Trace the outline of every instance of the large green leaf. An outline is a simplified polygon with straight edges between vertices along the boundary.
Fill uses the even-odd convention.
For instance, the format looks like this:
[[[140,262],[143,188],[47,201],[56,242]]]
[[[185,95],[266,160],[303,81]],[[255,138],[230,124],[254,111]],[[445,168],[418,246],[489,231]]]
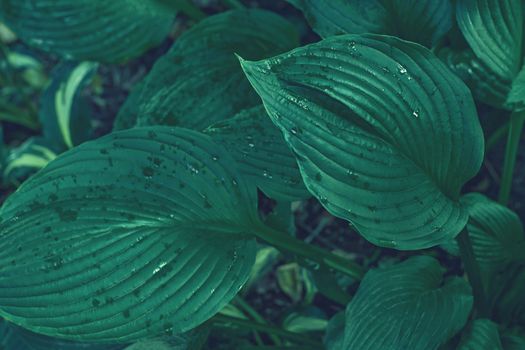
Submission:
[[[324,338],[323,342],[327,350],[339,350],[343,348],[344,335],[345,321],[345,314],[341,311],[331,318],[328,324]]]
[[[470,46],[481,61],[485,64],[495,73],[505,79],[513,80],[519,69],[522,56],[523,24],[523,5],[521,0],[458,0],[456,10],[457,21],[460,29]]]
[[[61,55],[66,58],[107,62],[120,62],[139,55],[147,49],[160,43],[167,36],[175,16],[153,0],[74,0],[0,0],[0,18],[23,40],[29,44],[43,50]]]
[[[346,322],[343,346],[340,350],[377,350],[429,350],[436,349],[465,325],[473,303],[469,284],[458,276],[443,281],[444,270],[435,259],[427,256],[416,256],[396,265],[369,271],[362,281],[356,294],[346,309]]]
[[[389,1],[369,0],[287,0],[292,4],[303,11],[308,21],[316,32],[323,37],[341,34],[354,34],[371,33],[395,35],[408,40],[417,42],[431,47],[452,28],[452,5],[450,0],[393,0]]]
[[[457,350],[503,350],[498,330],[498,325],[487,319],[476,319],[464,334],[460,344]]]
[[[174,125],[202,130],[215,122],[231,117],[243,109],[259,105],[260,101],[243,74],[234,55],[236,53],[255,59],[265,58],[294,48],[298,44],[297,34],[292,26],[280,16],[261,10],[235,10],[209,17],[187,31],[178,39],[170,51],[158,60],[146,79],[140,96],[132,94],[130,98],[138,99],[134,102],[135,116],[128,107],[123,113],[128,114],[118,118],[137,118],[138,125]]]
[[[38,333],[82,341],[121,342],[164,334],[178,334],[193,328],[210,318],[231,300],[247,279],[254,261],[256,245],[249,235],[250,228],[259,224],[256,206],[256,194],[239,174],[228,152],[205,135],[186,129],[163,127],[128,129],[81,145],[61,155],[21,186],[4,204],[0,212],[0,267],[0,315],[10,321]]]
[[[349,220],[365,238],[378,245],[403,249],[420,249],[433,246],[454,238],[466,224],[468,216],[459,199],[461,186],[479,170],[483,157],[483,136],[469,89],[429,51],[421,46],[391,37],[372,35],[346,35],[333,37],[270,59],[257,62],[240,61],[246,74],[261,97],[270,116],[294,151],[307,188],[333,215]]]
[[[234,117],[215,124],[205,130],[215,141],[229,150],[239,165],[239,170],[268,196],[275,199],[292,201],[306,198],[310,196],[304,185],[295,159],[278,128],[273,124],[261,105],[244,111]]]

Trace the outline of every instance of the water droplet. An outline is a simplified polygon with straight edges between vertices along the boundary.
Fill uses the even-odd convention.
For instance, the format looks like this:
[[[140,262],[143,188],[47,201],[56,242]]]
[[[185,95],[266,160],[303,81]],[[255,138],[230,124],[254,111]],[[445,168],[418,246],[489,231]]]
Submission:
[[[397,67],[400,74],[405,74],[407,73],[407,69],[401,65],[399,64],[398,63]]]
[[[154,170],[152,168],[148,167],[144,167],[143,170],[143,174],[146,178],[151,179],[154,174]]]
[[[212,160],[214,161],[216,161],[220,158],[216,155],[212,155]]]
[[[255,144],[253,143],[248,143],[248,145],[250,148],[254,148],[255,146]]]
[[[414,118],[419,118],[419,112],[420,114],[419,110],[414,110],[412,114],[412,116],[416,117]]]

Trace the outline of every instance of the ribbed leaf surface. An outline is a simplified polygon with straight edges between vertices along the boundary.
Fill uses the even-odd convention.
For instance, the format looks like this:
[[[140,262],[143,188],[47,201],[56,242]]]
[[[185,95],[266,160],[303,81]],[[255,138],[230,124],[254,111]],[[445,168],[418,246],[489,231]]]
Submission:
[[[476,55],[494,72],[503,78],[512,80],[518,71],[522,56],[523,24],[523,5],[521,0],[458,0],[456,11],[457,22],[465,38]]]
[[[320,36],[325,37],[341,34],[353,34],[372,33],[393,35],[429,46],[432,46],[449,31],[452,25],[452,6],[450,0],[392,0],[388,2],[377,0],[287,0],[301,10],[313,28]]]
[[[138,125],[174,125],[193,129],[202,130],[216,122],[231,117],[242,110],[260,104],[259,99],[242,72],[234,53],[257,59],[268,57],[294,48],[298,42],[297,35],[292,25],[279,16],[269,12],[260,10],[234,10],[210,17],[193,27],[182,35],[167,54],[158,60],[146,79],[140,96],[133,94],[130,98],[138,98],[134,104]],[[129,109],[125,109],[126,115],[118,118],[134,118]]]
[[[106,62],[120,62],[139,55],[147,49],[160,43],[167,35],[171,27],[174,15],[159,5],[153,0],[41,0],[0,0],[0,16],[19,37],[29,44],[43,50],[77,60],[86,60]]]
[[[473,323],[467,330],[457,350],[503,350],[498,330],[498,325],[487,319],[476,319]]]
[[[507,104],[514,110],[525,110],[525,65],[521,70],[518,75],[514,80],[512,84],[512,87],[507,98]]]
[[[306,198],[310,196],[304,185],[295,159],[278,128],[273,124],[261,105],[244,111],[232,118],[213,125],[205,130],[216,142],[223,145],[234,157],[242,174],[248,178],[268,196],[273,199],[292,201]]]
[[[471,95],[467,87],[446,68],[431,52],[421,46],[390,37],[371,35],[345,35],[330,38],[270,59],[257,62],[241,61],[246,74],[261,97],[272,120],[283,132],[285,139],[294,151],[307,188],[333,215],[349,220],[365,238],[378,245],[406,249],[419,249],[434,246],[455,237],[467,222],[467,212],[458,201],[461,186],[478,172],[483,156],[483,137]]]
[[[61,155],[21,186],[17,192],[9,197],[0,211],[0,267],[0,316],[35,332],[82,341],[121,342],[164,334],[180,333],[193,328],[207,320],[231,300],[247,279],[254,261],[256,249],[255,242],[248,237],[250,227],[258,224],[255,191],[247,185],[236,169],[235,162],[228,152],[205,135],[190,130],[164,127],[128,129],[81,145]]]
[[[500,269],[510,262],[522,260],[525,261],[525,257],[523,253],[525,249],[525,236],[522,224],[518,215],[506,207],[495,202],[480,194],[470,194],[463,197],[462,201],[468,208],[470,216],[469,222],[467,226],[476,258],[482,270],[489,272]]]
[[[486,104],[499,108],[504,105],[510,90],[512,80],[508,78],[503,78],[494,72],[469,49],[462,51],[455,51],[448,48],[443,48],[438,54],[452,71],[460,77],[470,89],[475,99]]]
[[[472,299],[470,287],[466,281],[457,277],[443,281],[444,270],[435,259],[427,256],[417,256],[396,265],[369,271],[362,281],[356,294],[346,309],[346,321],[344,341],[342,350],[378,350],[431,350],[436,349],[464,326],[472,306]]]

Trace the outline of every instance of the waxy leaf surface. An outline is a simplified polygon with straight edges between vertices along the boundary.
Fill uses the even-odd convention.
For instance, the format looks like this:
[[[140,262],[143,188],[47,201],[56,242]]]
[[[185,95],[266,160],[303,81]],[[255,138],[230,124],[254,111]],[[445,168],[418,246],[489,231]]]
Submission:
[[[133,94],[129,98],[136,98],[137,102],[129,102],[135,109],[135,117],[127,107],[120,118],[137,118],[137,125],[174,125],[198,130],[202,130],[214,123],[231,117],[242,110],[260,104],[260,100],[242,72],[234,53],[255,59],[266,58],[291,49],[297,46],[298,42],[297,34],[292,25],[278,15],[262,10],[234,10],[209,17],[185,32],[175,43],[168,53],[159,59],[146,78],[140,94]]]
[[[234,117],[215,124],[205,130],[217,143],[221,144],[230,152],[237,162],[239,169],[243,175],[252,181],[270,198],[291,201],[306,198],[310,196],[304,185],[295,159],[278,128],[273,124],[261,105],[244,111]]]
[[[362,281],[356,294],[346,309],[346,322],[343,346],[338,350],[374,350],[378,349],[391,350],[433,350],[437,348],[461,329],[467,320],[471,309],[473,300],[468,282],[458,277],[443,280],[444,270],[435,259],[427,256],[417,256],[393,266],[381,268],[369,271]]]
[[[121,62],[137,56],[149,48],[158,44],[166,37],[170,29],[175,16],[153,0],[41,0],[0,0],[0,18],[24,41],[28,44],[51,53],[58,54],[66,58],[106,62]]]
[[[21,186],[4,204],[0,212],[0,267],[0,315],[10,321],[38,333],[82,341],[126,342],[140,338],[182,333],[206,321],[231,300],[248,278],[256,252],[255,241],[249,237],[250,228],[258,225],[255,190],[247,185],[236,169],[235,162],[228,152],[205,135],[186,129],[165,127],[128,129],[81,145],[61,155]]]
[[[503,350],[498,330],[498,325],[487,319],[476,319],[473,323],[466,331],[457,350]]]
[[[372,33],[393,35],[429,46],[433,45],[452,28],[452,3],[448,0],[393,0],[387,1],[371,0],[287,0],[301,10],[313,28],[320,36],[325,37],[341,34],[355,34]]]
[[[454,238],[466,224],[468,216],[459,199],[461,186],[478,172],[483,158],[483,136],[471,95],[467,87],[428,50],[421,46],[391,37],[372,35],[344,35],[329,38],[273,58],[256,62],[240,60],[248,78],[261,97],[269,115],[282,132],[297,158],[299,167],[307,188],[333,215],[349,220],[366,239],[377,245],[406,250],[428,248]]]

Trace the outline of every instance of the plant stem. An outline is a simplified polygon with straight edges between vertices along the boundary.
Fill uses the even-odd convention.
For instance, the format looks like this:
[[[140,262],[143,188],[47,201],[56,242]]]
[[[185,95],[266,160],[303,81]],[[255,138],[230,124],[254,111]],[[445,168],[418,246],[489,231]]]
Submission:
[[[230,327],[234,326],[238,328],[243,328],[251,330],[255,330],[263,332],[280,336],[296,343],[310,345],[315,346],[319,346],[316,348],[322,348],[322,344],[316,340],[311,338],[307,335],[291,332],[274,326],[258,323],[251,321],[233,317],[218,314],[211,319],[213,323],[217,326],[222,326],[230,328]]]
[[[525,111],[515,112],[510,115],[510,124],[506,148],[502,178],[498,200],[503,205],[507,205],[509,200],[511,189],[513,176],[517,155],[520,140],[525,118]]]
[[[269,325],[269,323],[254,309],[242,298],[242,297],[238,296],[235,299],[235,301],[244,312],[255,321],[261,324]],[[277,345],[282,345],[281,339],[273,334],[269,334],[269,335],[273,342]]]
[[[510,121],[507,121],[489,136],[485,145],[485,152],[487,152],[491,150],[505,135],[507,135],[509,129]]]
[[[274,247],[293,253],[303,258],[310,263],[323,265],[348,275],[358,280],[361,280],[364,274],[363,268],[357,264],[351,261],[313,245],[308,244],[285,233],[276,231],[269,227],[264,226],[254,232],[256,236]]]
[[[223,0],[224,4],[234,9],[242,9],[246,8],[244,4],[243,4],[238,0]]]
[[[488,306],[485,294],[485,291],[478,263],[475,257],[469,235],[466,226],[456,238],[460,249],[460,252],[466,274],[473,290],[474,302],[479,313],[479,316],[483,318],[488,317]]]

